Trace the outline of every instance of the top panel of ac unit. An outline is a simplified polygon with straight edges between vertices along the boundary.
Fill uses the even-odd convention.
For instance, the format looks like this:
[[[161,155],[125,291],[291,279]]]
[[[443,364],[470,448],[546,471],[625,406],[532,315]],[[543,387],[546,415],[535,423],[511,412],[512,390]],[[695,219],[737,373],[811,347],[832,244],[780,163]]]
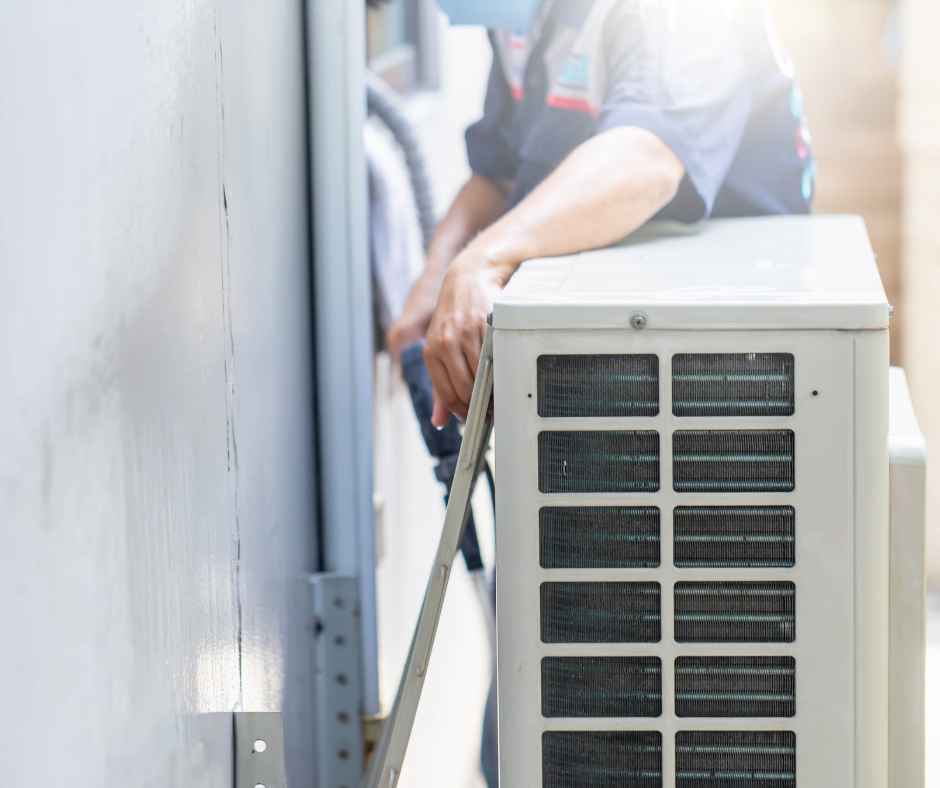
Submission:
[[[642,314],[647,329],[885,329],[888,325],[890,311],[863,220],[849,216],[824,216],[717,220],[690,227],[652,224],[618,247],[569,256],[528,261],[520,268],[494,307],[494,326],[499,329],[605,329],[629,327],[634,316]]]

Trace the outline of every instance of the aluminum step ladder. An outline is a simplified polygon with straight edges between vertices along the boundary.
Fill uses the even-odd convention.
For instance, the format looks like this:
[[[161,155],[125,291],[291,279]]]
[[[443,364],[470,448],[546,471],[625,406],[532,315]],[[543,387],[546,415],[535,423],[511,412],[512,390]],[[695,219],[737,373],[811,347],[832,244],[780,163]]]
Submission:
[[[393,788],[397,785],[414,724],[417,710],[434,643],[453,564],[457,557],[470,510],[471,498],[476,481],[482,469],[493,426],[493,414],[491,403],[493,389],[492,328],[487,325],[454,480],[446,511],[443,529],[407,660],[393,707],[362,784],[363,788]]]

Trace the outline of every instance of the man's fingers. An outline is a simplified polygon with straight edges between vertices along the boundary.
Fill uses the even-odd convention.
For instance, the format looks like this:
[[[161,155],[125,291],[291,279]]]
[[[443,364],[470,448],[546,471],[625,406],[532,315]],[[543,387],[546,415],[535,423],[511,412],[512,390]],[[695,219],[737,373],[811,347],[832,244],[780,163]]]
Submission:
[[[432,423],[439,428],[446,426],[448,414],[455,411],[459,402],[449,375],[444,363],[437,358],[425,348],[425,361],[432,380],[434,395],[435,406],[432,416]],[[443,417],[441,417],[441,408],[443,408]]]
[[[469,366],[468,361],[462,347],[455,342],[448,346],[448,350],[444,362],[450,377],[456,399],[454,413],[465,419],[473,387],[474,375],[473,369]]]
[[[434,398],[432,416],[432,424],[440,429],[442,429],[448,422],[450,414],[444,404],[435,393]]]
[[[465,330],[462,340],[462,347],[466,362],[472,373],[472,379],[475,379],[476,373],[478,369],[484,336],[484,333],[481,325],[474,325]]]
[[[468,414],[476,373],[479,363],[484,335],[484,323],[477,321],[458,321],[456,325],[452,324],[437,330],[431,330],[425,350],[425,359],[435,387],[436,397],[443,408],[465,420]],[[447,421],[442,417],[441,422],[434,422],[438,427]]]
[[[468,363],[464,350],[456,334],[447,330],[429,337],[425,352],[425,359],[443,405],[451,412],[462,418],[466,418],[473,386],[474,374]]]

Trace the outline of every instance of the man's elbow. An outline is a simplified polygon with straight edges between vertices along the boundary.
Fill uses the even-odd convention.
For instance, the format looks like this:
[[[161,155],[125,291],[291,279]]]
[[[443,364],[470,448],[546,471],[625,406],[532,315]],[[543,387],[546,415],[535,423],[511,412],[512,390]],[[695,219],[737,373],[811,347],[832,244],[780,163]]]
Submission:
[[[665,207],[676,197],[685,174],[685,167],[676,154],[661,140],[653,134],[648,134],[646,157],[649,176],[649,189],[659,208]]]
[[[661,138],[651,131],[638,127],[623,127],[606,133],[611,135],[611,142],[617,145],[628,155],[629,162],[623,171],[628,174],[628,187],[632,191],[639,187],[642,191],[642,196],[650,203],[653,210],[657,211],[670,203],[677,194],[685,174],[685,168],[681,160]]]

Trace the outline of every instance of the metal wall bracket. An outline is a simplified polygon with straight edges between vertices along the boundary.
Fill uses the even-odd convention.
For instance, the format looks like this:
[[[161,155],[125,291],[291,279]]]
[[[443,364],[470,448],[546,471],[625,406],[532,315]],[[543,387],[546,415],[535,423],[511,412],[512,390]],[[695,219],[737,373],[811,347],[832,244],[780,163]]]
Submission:
[[[283,727],[280,713],[242,713],[234,713],[235,759],[235,788],[287,788]]]
[[[355,578],[333,574],[317,574],[310,577],[314,615],[314,654],[318,713],[317,736],[317,758],[318,788],[352,788],[359,785],[362,777],[364,757],[363,729],[360,720],[362,703],[360,630],[359,623],[358,585]]]

